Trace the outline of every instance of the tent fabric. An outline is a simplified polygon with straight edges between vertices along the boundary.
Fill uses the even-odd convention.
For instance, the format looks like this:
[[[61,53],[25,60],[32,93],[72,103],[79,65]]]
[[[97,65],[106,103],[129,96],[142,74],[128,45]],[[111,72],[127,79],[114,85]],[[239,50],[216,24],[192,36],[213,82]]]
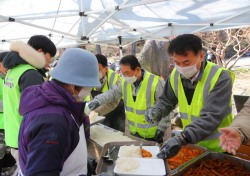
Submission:
[[[98,44],[105,44],[110,43],[119,44],[118,36],[122,37],[122,43],[137,41],[143,39],[154,39],[167,40],[163,37],[179,35],[185,33],[191,33],[215,30],[227,28],[236,28],[250,25],[250,0],[152,0],[41,0],[0,0],[0,50],[7,50],[11,41],[20,40],[27,42],[30,36],[37,34],[42,34],[50,37],[58,48],[74,46],[81,44],[93,43]]]

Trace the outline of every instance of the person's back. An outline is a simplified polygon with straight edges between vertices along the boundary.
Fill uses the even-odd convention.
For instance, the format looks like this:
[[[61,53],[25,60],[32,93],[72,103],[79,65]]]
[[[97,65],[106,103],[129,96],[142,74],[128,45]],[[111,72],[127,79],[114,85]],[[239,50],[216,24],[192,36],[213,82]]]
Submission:
[[[10,147],[6,146],[5,143],[5,134],[4,130],[3,107],[3,90],[4,78],[6,74],[6,70],[2,63],[3,59],[8,53],[9,52],[3,52],[1,53],[0,54],[0,145],[1,149],[0,156],[0,175],[10,175],[14,174],[16,166],[15,165],[15,160],[11,154],[10,151]]]
[[[100,85],[98,78],[98,68],[96,59],[94,54],[79,48],[72,48],[65,51],[59,60],[57,66],[49,73],[53,77],[52,81],[46,81],[41,85],[31,86],[24,90],[21,96],[19,112],[24,116],[21,124],[19,138],[19,143],[20,163],[22,174],[26,176],[35,175],[59,175],[63,176],[74,175],[87,175],[87,149],[83,126],[83,115],[85,104],[84,99],[89,95],[92,88]]]
[[[50,39],[45,36],[37,35],[30,38],[27,44],[20,42],[15,42],[11,44],[10,49],[11,50],[5,57],[3,61],[4,67],[8,69],[5,79],[3,89],[4,113],[5,135],[5,139],[6,145],[12,147],[11,151],[16,160],[18,166],[18,137],[19,129],[22,118],[18,111],[20,99],[21,92],[31,85],[35,85],[40,84],[44,82],[43,75],[39,71],[48,65],[51,59],[56,53],[56,47]]]
[[[4,126],[3,113],[3,90],[4,78],[6,74],[6,69],[4,68],[2,63],[3,59],[6,55],[7,54],[9,53],[7,52],[3,52],[1,53],[0,54],[0,130],[4,130]]]
[[[16,42],[11,44],[10,51],[5,57],[3,61],[4,67],[8,69],[3,90],[4,94],[4,101],[5,103],[4,110],[6,113],[4,115],[4,119],[6,126],[6,144],[11,147],[17,148],[17,140],[20,122],[21,122],[21,117],[18,112],[20,96],[21,92],[26,88],[32,85],[42,84],[44,80],[43,77],[38,70],[43,68],[49,63],[51,58],[55,55],[56,49],[52,41],[46,37],[37,35],[30,38],[28,45],[21,42]]]

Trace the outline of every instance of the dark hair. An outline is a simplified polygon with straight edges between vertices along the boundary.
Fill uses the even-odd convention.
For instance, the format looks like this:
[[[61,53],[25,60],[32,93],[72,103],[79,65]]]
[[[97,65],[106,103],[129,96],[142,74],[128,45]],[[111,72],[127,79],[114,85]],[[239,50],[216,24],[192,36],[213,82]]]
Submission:
[[[96,54],[96,58],[97,58],[99,64],[100,64],[104,67],[108,66],[107,62],[107,58],[103,55],[101,54]]]
[[[3,62],[4,57],[10,52],[3,52],[1,53],[0,54],[0,62]]]
[[[128,55],[123,57],[122,57],[119,63],[121,65],[128,65],[130,66],[132,70],[134,70],[138,67],[141,68],[141,66],[137,58],[133,55]]]
[[[191,34],[182,34],[184,35],[180,35],[171,41],[170,40],[170,44],[168,48],[168,53],[171,55],[176,54],[181,55],[185,55],[187,51],[192,51],[196,56],[201,50],[202,52],[202,41],[198,36]]]
[[[47,37],[43,35],[35,35],[33,36],[28,40],[28,44],[32,47],[37,50],[41,48],[44,53],[48,53],[53,57],[54,57],[56,53],[56,47],[52,41]]]

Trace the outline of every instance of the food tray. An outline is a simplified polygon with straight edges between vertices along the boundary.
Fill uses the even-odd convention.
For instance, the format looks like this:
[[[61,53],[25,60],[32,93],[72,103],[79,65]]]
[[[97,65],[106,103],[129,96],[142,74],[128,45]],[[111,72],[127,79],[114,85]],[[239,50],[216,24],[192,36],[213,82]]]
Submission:
[[[143,158],[146,159],[153,159],[151,158],[157,159],[157,156],[156,156],[159,152],[160,150],[159,146],[147,146],[143,145],[142,148],[142,149],[146,150],[152,154],[152,157],[148,158]],[[121,146],[120,149],[118,153],[118,157],[130,157],[128,156],[122,156],[122,152],[121,150],[125,148],[123,147],[129,146],[131,145],[127,145],[125,146]],[[138,158],[142,158],[142,156],[140,157],[137,156]],[[139,149],[139,146],[138,147]]]
[[[205,156],[204,154],[203,157],[198,158],[200,159],[193,160],[185,165],[184,167],[178,169],[178,171],[174,173],[171,173],[171,176],[182,176],[187,172],[188,172],[190,168],[197,168],[203,160],[207,159],[211,159],[218,158],[220,160],[227,160],[231,161],[235,163],[242,164],[246,169],[250,171],[250,161],[246,160],[230,155],[222,153],[211,152],[207,152]]]
[[[120,176],[165,176],[166,173],[164,160],[160,159],[152,159],[138,158],[134,158],[132,159],[139,163],[139,167],[134,171],[131,173],[124,173],[124,171],[120,171],[116,164],[113,172]],[[119,159],[125,159],[123,158],[129,159],[130,162],[131,160],[131,158],[122,157]]]
[[[191,163],[197,160],[198,160],[206,155],[207,155],[208,151],[209,152],[207,148],[203,147],[193,144],[188,144],[184,147],[186,147],[190,149],[197,149],[203,151],[203,153],[192,159],[184,163],[176,168],[172,170],[171,169],[171,174],[173,174],[177,172],[183,168],[191,162]]]
[[[102,147],[107,143],[114,142],[118,141],[120,139],[119,143],[124,141],[129,142],[134,141],[134,140],[124,134],[124,133],[109,127],[99,123],[90,127],[90,140],[91,140]],[[100,128],[98,129],[102,131],[97,132],[99,131],[97,131],[93,133],[93,128],[97,128],[95,127]],[[116,141],[113,140],[115,140],[114,136],[119,136],[119,139],[116,139]],[[102,140],[98,139],[99,136],[102,136],[103,138]],[[103,131],[106,133],[104,133],[100,132]],[[98,134],[99,133],[101,134]]]
[[[108,162],[101,157],[98,162],[97,168],[96,169],[96,173],[99,174],[103,172],[109,173],[113,175],[115,175],[115,173],[113,172],[115,165],[115,161],[117,160],[118,156],[118,154],[120,146],[129,145],[133,145],[138,146],[140,145],[140,141],[131,141],[127,142],[112,142],[105,144],[102,150],[101,155],[102,156],[104,156],[106,153],[108,149],[112,149],[115,145],[116,147],[112,153],[110,155],[113,160],[113,162]],[[144,141],[144,145],[147,146],[159,146],[159,144],[155,142],[149,141]],[[170,173],[170,168],[169,170],[168,165],[166,165],[166,172],[167,174]]]

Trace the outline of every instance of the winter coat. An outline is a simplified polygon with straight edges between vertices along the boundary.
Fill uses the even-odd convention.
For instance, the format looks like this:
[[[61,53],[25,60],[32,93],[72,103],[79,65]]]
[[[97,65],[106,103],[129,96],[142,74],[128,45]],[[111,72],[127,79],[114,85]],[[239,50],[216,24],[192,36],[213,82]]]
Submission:
[[[83,122],[83,116],[85,103],[78,103],[68,91],[59,85],[56,81],[52,80],[52,81],[45,82],[41,85],[37,86],[31,86],[24,90],[21,96],[19,111],[23,118],[20,128],[18,145],[19,149],[19,158],[21,170],[25,176],[32,175],[44,175],[45,173],[49,175],[59,175],[64,166],[64,163],[76,147],[79,141],[79,128]],[[87,162],[87,158],[82,156],[82,160]],[[76,161],[76,165],[80,161]]]
[[[36,70],[44,67],[46,59],[43,53],[40,53],[30,46],[24,43],[20,42],[15,42],[11,44],[10,49],[11,51],[4,57],[3,62],[4,67],[8,69],[5,79],[3,89],[3,100],[4,104],[3,109],[5,113],[4,114],[5,136],[6,145],[14,148],[18,148],[18,137],[19,129],[22,117],[20,115],[18,111],[19,104],[20,100],[20,94],[26,87],[43,83],[43,78],[41,74]]]
[[[234,119],[231,125],[229,126],[232,127],[236,128],[243,134],[241,134],[243,141],[243,143],[246,143],[250,141],[250,130],[249,126],[250,122],[250,98],[248,98],[248,99],[244,105],[243,109],[240,111]]]
[[[45,75],[43,67],[45,66],[45,58],[42,53],[37,52],[37,51],[30,46],[24,43],[20,42],[14,42],[16,43],[12,43],[10,49],[11,51],[4,57],[3,62],[3,66],[8,69],[11,69],[19,65],[24,64],[28,64],[36,68],[36,70],[32,69],[28,70],[20,77],[19,82],[20,91],[22,92],[25,88],[30,86],[33,85],[41,84],[44,82],[44,78],[43,78]]]

